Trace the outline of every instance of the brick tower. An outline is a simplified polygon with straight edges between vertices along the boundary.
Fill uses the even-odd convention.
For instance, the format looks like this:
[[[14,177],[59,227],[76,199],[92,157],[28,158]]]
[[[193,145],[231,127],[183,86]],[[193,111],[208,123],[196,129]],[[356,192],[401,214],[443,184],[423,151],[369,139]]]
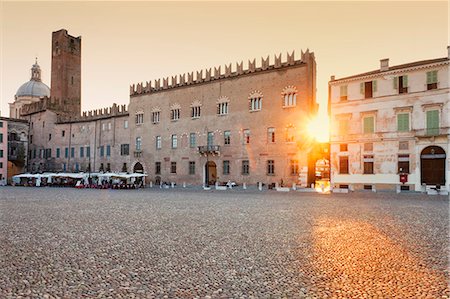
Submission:
[[[72,115],[81,115],[81,37],[74,37],[68,34],[66,29],[62,29],[52,33],[52,49],[51,84],[51,98],[54,103],[56,103],[60,111]]]

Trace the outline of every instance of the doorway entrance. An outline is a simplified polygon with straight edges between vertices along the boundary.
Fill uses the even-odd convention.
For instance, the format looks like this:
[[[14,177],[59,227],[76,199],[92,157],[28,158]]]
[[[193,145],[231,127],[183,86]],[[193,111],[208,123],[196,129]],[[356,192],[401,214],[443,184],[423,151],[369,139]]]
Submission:
[[[421,184],[432,185],[445,185],[445,166],[446,156],[445,152],[441,147],[437,146],[427,146],[421,153]]]
[[[138,162],[134,165],[133,172],[136,173],[144,173],[144,170],[142,164],[139,162]]]
[[[213,185],[216,183],[217,177],[217,168],[215,162],[211,161],[207,161],[209,162],[205,163],[205,185]]]

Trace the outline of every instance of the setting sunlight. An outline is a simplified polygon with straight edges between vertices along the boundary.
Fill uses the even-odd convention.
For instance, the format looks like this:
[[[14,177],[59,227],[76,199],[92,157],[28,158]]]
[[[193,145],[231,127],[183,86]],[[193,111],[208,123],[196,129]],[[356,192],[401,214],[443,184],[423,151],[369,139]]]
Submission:
[[[308,134],[311,138],[313,138],[319,142],[328,142],[329,140],[329,119],[327,115],[324,116],[319,114],[313,119],[311,119],[307,126],[307,130]]]

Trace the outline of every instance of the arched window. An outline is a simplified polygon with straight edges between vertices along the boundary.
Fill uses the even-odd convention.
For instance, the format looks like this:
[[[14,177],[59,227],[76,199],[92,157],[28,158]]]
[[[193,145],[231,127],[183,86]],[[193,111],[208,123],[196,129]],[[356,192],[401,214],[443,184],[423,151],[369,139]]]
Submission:
[[[197,100],[193,102],[190,107],[191,107],[191,118],[195,119],[196,118],[200,118],[201,114],[201,107],[202,105],[200,101]]]
[[[259,91],[253,91],[249,96],[249,111],[253,112],[254,111],[260,111],[262,108],[262,100],[263,96],[261,92]]]
[[[176,121],[180,119],[180,110],[181,106],[178,104],[173,104],[170,109],[171,120],[174,121]]]
[[[159,123],[160,121],[160,115],[161,109],[158,107],[154,107],[152,110],[152,123],[155,124]]]
[[[283,108],[291,107],[295,107],[296,106],[297,98],[297,90],[295,86],[288,86],[284,88],[282,92],[282,104]]]
[[[229,111],[229,101],[228,97],[220,97],[217,101],[217,114],[220,115],[227,115]]]
[[[141,151],[142,149],[142,138],[140,137],[136,137],[136,151]]]
[[[295,127],[292,125],[290,125],[286,127],[286,142],[294,142],[295,140]]]

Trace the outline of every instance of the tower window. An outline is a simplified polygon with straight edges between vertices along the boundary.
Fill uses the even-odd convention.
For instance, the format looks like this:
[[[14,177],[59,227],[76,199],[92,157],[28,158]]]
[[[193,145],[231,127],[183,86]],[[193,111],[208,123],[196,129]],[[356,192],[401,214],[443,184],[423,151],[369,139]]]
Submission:
[[[71,83],[73,86],[74,82],[74,79],[72,75],[71,79]]]

